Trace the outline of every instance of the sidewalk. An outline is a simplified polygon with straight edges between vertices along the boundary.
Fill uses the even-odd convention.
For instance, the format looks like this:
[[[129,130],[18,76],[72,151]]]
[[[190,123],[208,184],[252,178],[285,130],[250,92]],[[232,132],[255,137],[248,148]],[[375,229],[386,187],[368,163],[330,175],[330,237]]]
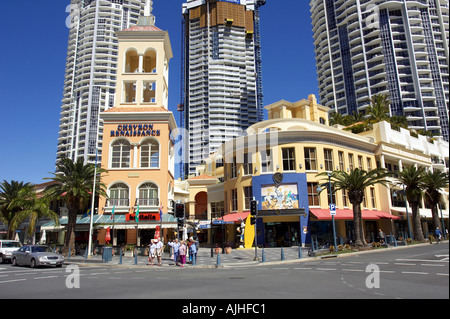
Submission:
[[[219,261],[217,256],[213,251],[213,257],[211,257],[211,248],[200,248],[197,257],[196,265],[186,264],[186,267],[212,268],[227,267],[233,267],[249,265],[259,265],[262,261],[263,248],[258,248],[257,254],[260,261],[254,261],[255,255],[255,249],[233,249],[231,254],[219,254]],[[78,264],[110,266],[143,266],[148,267],[148,256],[126,257],[122,257],[122,264],[120,264],[120,256],[113,256],[111,261],[105,263],[102,259],[102,255],[95,255],[87,259],[83,256],[77,256],[65,259],[65,264]],[[264,254],[267,262],[271,262],[282,261],[281,247],[276,248],[264,248]],[[298,247],[283,247],[284,260],[299,260],[299,251]],[[171,260],[168,253],[164,253],[162,257],[162,267],[175,267],[174,260]],[[302,248],[302,258],[308,258],[308,248]],[[155,268],[160,268],[154,265]]]
[[[298,247],[283,247],[283,259],[280,247],[274,248],[258,248],[258,261],[254,261],[255,255],[255,249],[233,249],[231,254],[220,254],[220,259],[215,253],[212,258],[210,248],[200,248],[197,257],[196,265],[186,264],[186,268],[231,268],[262,265],[266,264],[279,264],[312,260],[327,258],[351,256],[357,254],[362,254],[375,253],[389,250],[406,249],[423,245],[430,245],[430,243],[425,243],[398,247],[390,246],[387,248],[354,252],[336,255],[328,255],[316,257],[309,257],[308,252],[309,248],[301,248],[302,258],[299,258],[299,251]],[[96,255],[87,259],[83,256],[76,256],[65,260],[65,264],[95,265],[100,266],[131,267],[142,267],[165,268],[175,267],[175,263],[170,258],[169,253],[164,253],[162,257],[162,266],[148,266],[148,256],[128,257],[122,257],[122,263],[120,264],[120,256],[113,256],[111,261],[104,262],[101,255]],[[263,263],[263,250],[265,257],[265,263]],[[449,244],[447,240],[442,243]]]

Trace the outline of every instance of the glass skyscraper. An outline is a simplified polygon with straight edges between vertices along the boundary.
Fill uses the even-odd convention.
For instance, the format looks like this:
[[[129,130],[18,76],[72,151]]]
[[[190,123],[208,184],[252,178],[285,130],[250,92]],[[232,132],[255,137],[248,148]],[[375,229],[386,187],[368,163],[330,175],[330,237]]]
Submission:
[[[391,115],[406,116],[410,129],[425,130],[443,136],[445,140],[449,139],[449,0],[399,0],[395,1],[379,0],[310,0],[320,98],[320,103],[342,114],[363,113],[369,107],[371,96],[378,94],[384,94],[389,96],[391,103]]]
[[[116,32],[135,25],[146,8],[151,12],[152,0],[72,0],[70,4],[71,13],[69,34],[64,89],[60,117],[57,158],[66,157],[76,160],[82,158],[88,162],[94,162],[96,158],[96,153],[98,149],[98,162],[101,160],[103,125],[99,118],[99,113],[113,106],[116,92],[116,86],[118,51],[118,44]]]
[[[224,142],[240,135],[251,125],[263,119],[259,25],[259,8],[266,1],[248,0],[203,0],[188,0],[183,6],[183,27],[184,33],[182,101],[179,110],[183,112],[182,125],[186,130],[185,145],[185,164],[182,168],[182,175],[194,174],[196,166],[200,164]]]

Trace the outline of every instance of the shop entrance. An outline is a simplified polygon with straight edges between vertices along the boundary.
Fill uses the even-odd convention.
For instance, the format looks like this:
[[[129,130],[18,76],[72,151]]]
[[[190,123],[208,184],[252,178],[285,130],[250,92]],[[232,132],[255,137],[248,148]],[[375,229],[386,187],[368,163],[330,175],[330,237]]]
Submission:
[[[266,222],[264,227],[265,239],[265,243],[267,247],[287,247],[299,245],[300,241],[300,226],[299,222]]]

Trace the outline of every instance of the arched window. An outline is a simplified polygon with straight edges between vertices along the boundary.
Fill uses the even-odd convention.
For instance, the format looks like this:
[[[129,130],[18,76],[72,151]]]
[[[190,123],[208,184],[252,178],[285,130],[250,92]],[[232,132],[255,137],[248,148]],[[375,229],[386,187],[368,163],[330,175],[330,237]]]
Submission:
[[[158,186],[153,183],[150,182],[142,184],[139,188],[139,193],[138,204],[142,206],[159,206],[159,203]]]
[[[155,140],[151,139],[143,142],[141,146],[141,155],[140,164],[141,168],[159,168],[159,143]]]
[[[130,145],[129,141],[125,140],[122,139],[117,141],[112,144],[112,148],[111,167],[114,168],[129,168],[130,166],[131,145]]]
[[[129,50],[126,54],[125,71],[127,73],[137,73],[139,70],[139,57],[137,51],[132,49],[133,50]]]
[[[156,51],[153,49],[149,49],[145,52],[143,64],[144,73],[156,73]]]
[[[129,206],[129,189],[127,185],[123,183],[117,183],[110,187],[110,192],[109,205],[107,206]]]

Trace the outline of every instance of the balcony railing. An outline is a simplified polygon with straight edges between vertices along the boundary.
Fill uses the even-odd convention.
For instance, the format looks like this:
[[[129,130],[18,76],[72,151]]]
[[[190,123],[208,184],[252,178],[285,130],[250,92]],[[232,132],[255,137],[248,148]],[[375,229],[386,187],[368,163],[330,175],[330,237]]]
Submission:
[[[139,198],[136,200],[136,204],[140,206],[159,206],[159,199],[157,198],[149,199],[143,198]]]

